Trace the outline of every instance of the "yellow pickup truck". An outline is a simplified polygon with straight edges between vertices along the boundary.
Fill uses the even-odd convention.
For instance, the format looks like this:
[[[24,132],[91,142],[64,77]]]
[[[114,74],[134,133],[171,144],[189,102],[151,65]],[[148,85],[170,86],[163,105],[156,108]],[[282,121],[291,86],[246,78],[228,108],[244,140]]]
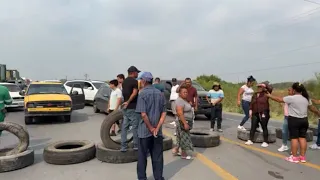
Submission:
[[[69,94],[62,83],[56,82],[32,82],[28,87],[25,92],[21,90],[20,94],[25,96],[24,100],[25,118],[25,124],[32,124],[34,121],[34,117],[49,116],[57,116],[62,117],[65,122],[71,122],[71,114],[73,110],[83,109],[85,106],[85,99],[84,94],[82,88],[82,94],[76,91],[71,88],[71,92]]]

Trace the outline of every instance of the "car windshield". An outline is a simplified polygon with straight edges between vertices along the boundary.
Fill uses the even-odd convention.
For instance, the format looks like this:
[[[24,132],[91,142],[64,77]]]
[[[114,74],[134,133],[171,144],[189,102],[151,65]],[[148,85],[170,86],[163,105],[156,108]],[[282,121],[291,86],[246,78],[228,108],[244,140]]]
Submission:
[[[1,84],[6,87],[7,87],[10,92],[20,92],[21,91],[20,87],[14,84]]]
[[[65,88],[62,84],[31,84],[28,89],[27,94],[27,95],[38,94],[68,94]]]
[[[99,89],[102,85],[107,84],[102,82],[98,83],[97,82],[95,83],[91,83],[97,88],[95,89]]]
[[[205,91],[205,89],[200,85],[198,83],[192,82],[192,86],[195,88],[196,88],[197,91]]]

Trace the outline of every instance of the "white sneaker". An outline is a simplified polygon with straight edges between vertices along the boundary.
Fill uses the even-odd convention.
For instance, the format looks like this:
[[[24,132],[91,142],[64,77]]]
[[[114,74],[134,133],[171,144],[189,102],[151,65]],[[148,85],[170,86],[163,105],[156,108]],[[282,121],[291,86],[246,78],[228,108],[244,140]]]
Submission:
[[[171,125],[176,125],[175,121],[174,121],[169,124]]]
[[[211,127],[210,131],[214,131],[213,127],[212,129]]]
[[[175,136],[178,134],[175,132],[174,135]]]
[[[318,144],[314,144],[308,147],[311,149],[316,150],[320,150],[320,146],[316,145]]]
[[[254,143],[250,140],[249,140],[244,144],[248,145],[252,145]]]
[[[268,147],[268,143],[264,142],[260,145],[265,148]]]
[[[239,125],[238,128],[240,130],[246,130],[244,127]]]
[[[284,145],[283,145],[277,150],[280,152],[288,151],[289,150],[288,146]]]
[[[258,132],[262,133],[263,131],[261,127],[260,127],[256,129]]]

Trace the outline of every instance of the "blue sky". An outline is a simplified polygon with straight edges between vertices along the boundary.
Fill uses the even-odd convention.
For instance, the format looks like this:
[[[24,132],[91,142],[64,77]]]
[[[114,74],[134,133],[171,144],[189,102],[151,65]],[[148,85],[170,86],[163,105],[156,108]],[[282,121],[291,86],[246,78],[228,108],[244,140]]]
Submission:
[[[8,68],[20,70],[20,75],[34,79],[76,78],[84,78],[84,74],[88,74],[89,78],[105,80],[114,78],[118,73],[125,73],[129,65],[134,65],[144,71],[150,71],[161,78],[176,78],[195,77],[202,74],[215,74],[226,80],[235,82],[245,80],[247,76],[252,74],[259,80],[267,80],[271,82],[290,81],[299,81],[312,78],[314,73],[320,71],[320,64],[253,72],[247,72],[252,70],[314,62],[320,62],[320,6],[303,0],[167,0],[71,0],[1,0],[0,5],[0,55],[1,63],[7,64]],[[308,47],[294,52],[280,53],[298,48]],[[315,47],[308,46],[319,44]]]

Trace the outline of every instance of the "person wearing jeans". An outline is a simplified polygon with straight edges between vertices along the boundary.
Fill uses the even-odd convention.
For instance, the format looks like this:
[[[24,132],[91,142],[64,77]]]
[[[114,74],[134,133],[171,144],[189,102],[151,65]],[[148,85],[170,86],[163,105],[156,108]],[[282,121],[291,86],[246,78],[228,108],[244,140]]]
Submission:
[[[241,105],[243,111],[245,115],[240,124],[238,127],[238,129],[243,130],[247,130],[244,128],[244,124],[248,121],[249,117],[250,104],[252,97],[253,93],[254,95],[254,89],[253,91],[252,87],[256,81],[256,80],[253,76],[249,76],[247,79],[247,83],[240,88],[238,92],[237,99],[237,104],[240,108]],[[257,126],[257,131],[262,132],[261,128],[259,128],[259,123]],[[242,99],[241,97],[242,94]]]
[[[123,81],[122,86],[122,91],[124,102],[122,105],[123,109],[123,120],[121,130],[121,147],[120,151],[122,152],[126,152],[128,147],[127,146],[127,132],[129,129],[130,125],[132,126],[133,138],[133,148],[134,150],[138,150],[138,141],[137,130],[140,117],[135,111],[137,105],[138,91],[138,81],[135,79],[138,77],[138,73],[141,72],[134,66],[132,66],[128,68],[128,77]]]
[[[310,146],[310,148],[316,150],[320,150],[320,118],[318,121],[318,126],[317,139],[316,143]]]
[[[222,120],[222,103],[221,103],[224,97],[224,93],[222,89],[221,90],[221,86],[218,82],[214,82],[212,88],[208,93],[206,98],[207,100],[211,105],[211,125],[210,130],[213,131],[214,129],[216,119],[217,121],[217,130],[220,132],[222,132],[221,126]]]

